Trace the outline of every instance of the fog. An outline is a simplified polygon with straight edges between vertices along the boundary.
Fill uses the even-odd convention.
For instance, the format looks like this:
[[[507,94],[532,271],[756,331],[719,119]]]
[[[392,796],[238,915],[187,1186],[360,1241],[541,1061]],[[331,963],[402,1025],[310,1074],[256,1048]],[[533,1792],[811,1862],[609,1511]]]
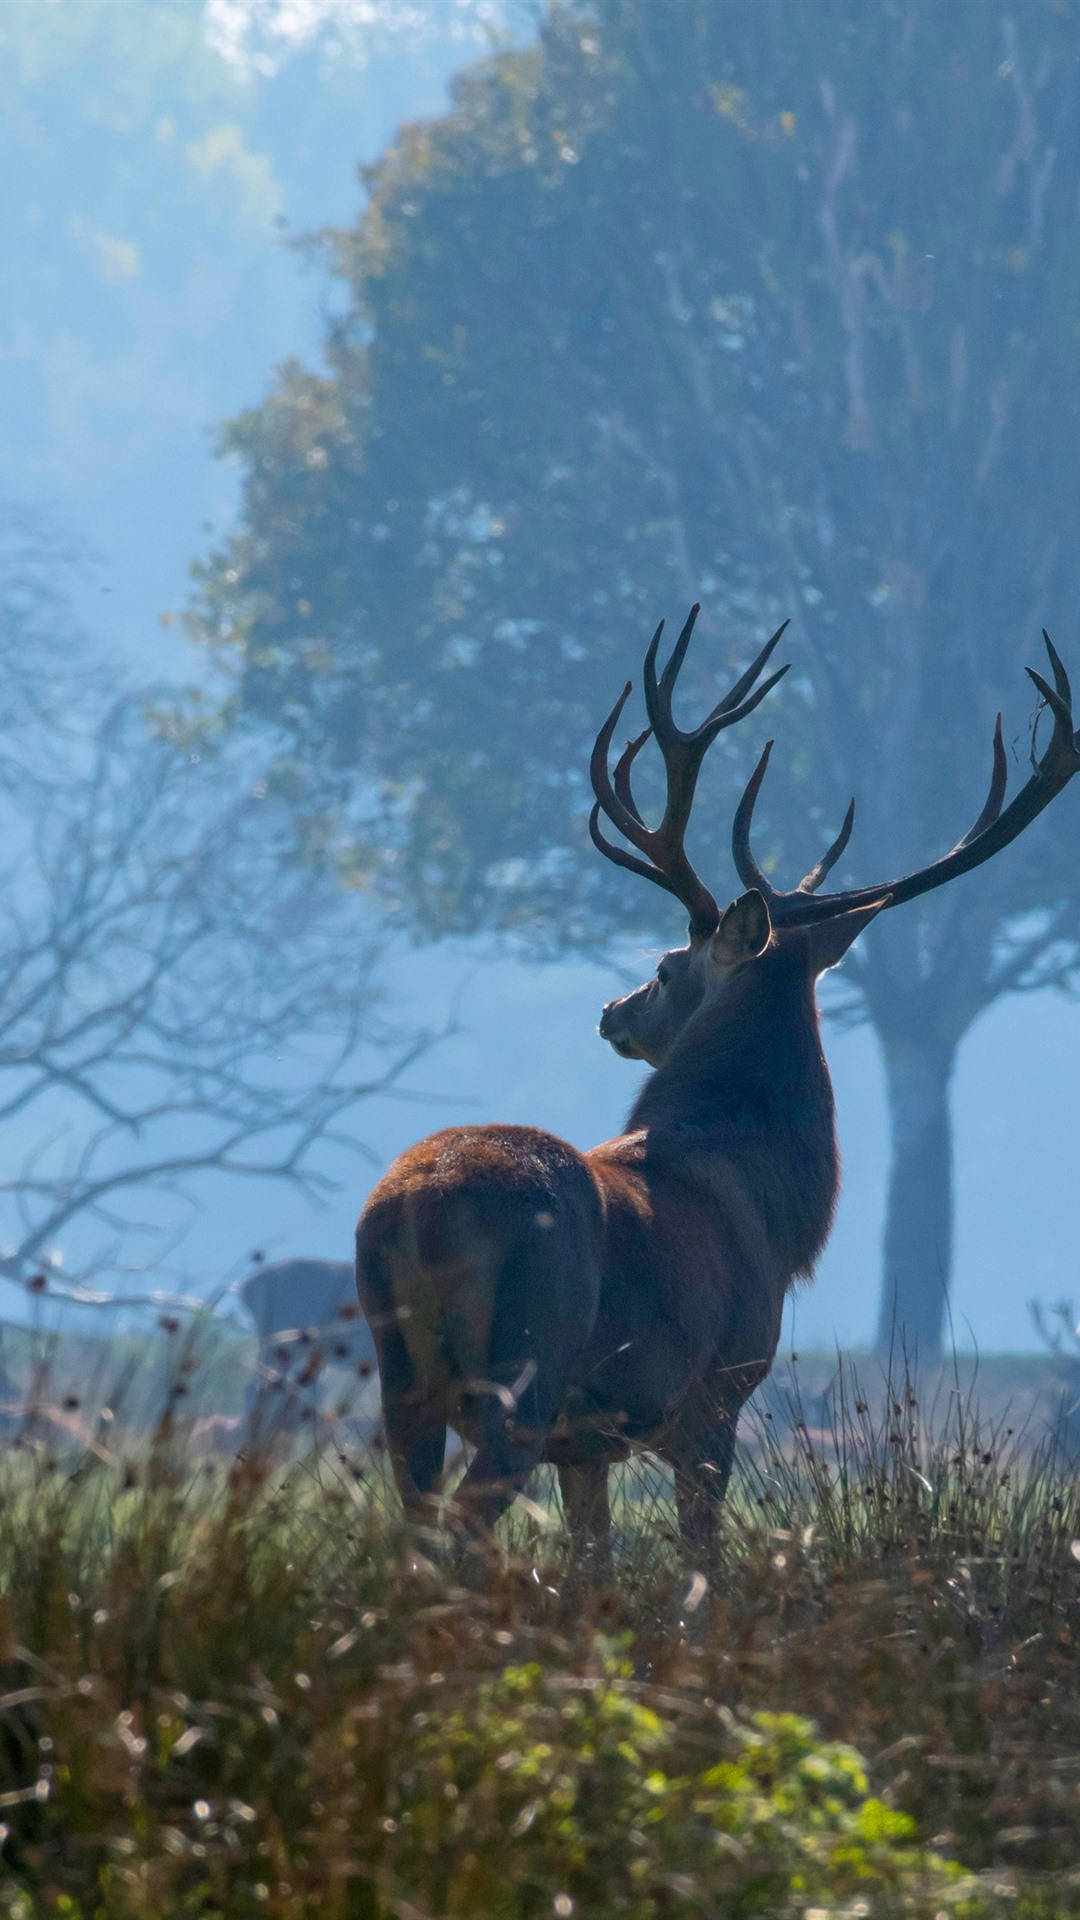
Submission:
[[[298,237],[358,219],[366,194],[356,168],[377,162],[402,126],[446,115],[451,78],[500,44],[527,46],[531,23],[473,4],[372,8],[331,0],[305,8],[241,0],[57,0],[37,7],[1,0],[6,174],[21,183],[1,217],[6,263],[0,497],[31,592],[6,586],[45,692],[34,715],[13,691],[8,723],[33,742],[34,766],[2,782],[8,844],[17,847],[42,760],[85,784],[50,804],[88,822],[106,818],[89,770],[88,714],[125,687],[140,709],[201,688],[203,716],[240,684],[227,648],[194,644],[186,618],[193,576],[243,519],[245,456],[217,451],[225,422],[265,402],[287,360],[327,373],[326,343],[345,322],[347,291]],[[655,945],[615,920],[591,947],[577,923],[592,910],[596,856],[583,830],[565,848],[539,937],[525,924],[466,936],[450,910],[418,930],[357,873],[337,900],[321,879],[317,920],[287,848],[291,802],[312,818],[325,799],[292,743],[289,778],[265,772],[280,744],[255,709],[236,747],[165,728],[209,839],[220,809],[236,808],[229,856],[238,861],[254,790],[276,809],[243,930],[263,929],[259,954],[224,985],[224,945],[206,958],[208,996],[221,989],[217,1031],[179,1096],[132,1028],[107,1069],[107,1131],[91,1169],[114,1166],[161,1128],[160,1177],[134,1181],[108,1210],[71,1205],[103,1107],[85,1104],[82,1073],[59,1071],[42,1100],[7,1104],[4,1242],[22,1252],[0,1289],[0,1317],[30,1313],[22,1282],[42,1260],[122,1293],[147,1282],[207,1295],[246,1272],[253,1252],[348,1257],[356,1213],[376,1175],[409,1142],[438,1126],[500,1119],[544,1126],[585,1147],[618,1131],[641,1075],[596,1037],[599,1008],[684,934],[680,908],[657,909]],[[957,1036],[951,1092],[956,1218],[949,1324],[955,1344],[988,1352],[1038,1346],[1027,1302],[1080,1295],[1072,1266],[1080,1232],[1074,1113],[1080,1012],[1058,985],[993,997]],[[825,1040],[836,1089],[845,1177],[836,1224],[813,1285],[799,1288],[788,1313],[796,1346],[869,1346],[877,1321],[890,1140],[880,1041],[870,1026],[827,1022]],[[869,805],[857,879],[905,868],[955,839],[978,809],[994,703],[1010,699],[1012,780],[1024,780],[1031,691],[1022,678],[1044,622],[1076,666],[1075,606],[1050,560],[1007,608],[975,578],[958,587],[987,623],[1009,626],[1009,672],[975,663],[980,710],[964,706],[959,666],[942,668],[946,719],[925,752],[940,757],[962,738],[965,801],[925,809],[920,844]],[[681,622],[689,595],[710,590],[671,562],[647,606],[619,605],[613,563],[604,643],[612,697],[638,666],[654,618]],[[128,958],[103,945],[74,997],[96,1007],[105,971],[136,968],[137,921],[128,920]],[[744,632],[760,641],[777,611],[775,579],[756,586],[742,575]],[[17,877],[30,924],[72,843]],[[197,1165],[209,1105],[221,1127],[249,1130],[213,1167]],[[815,586],[793,602],[789,650],[806,676]],[[497,724],[510,743],[540,727],[508,682]],[[48,1241],[27,1238],[28,1191],[51,1180]],[[224,1120],[212,1061],[227,1028],[237,1047]],[[1005,547],[1004,493],[986,491],[981,539]],[[1078,814],[1070,794],[1052,820],[1056,847],[1075,848]],[[200,839],[208,899],[238,898]],[[1051,895],[1001,907],[1004,920],[1052,908],[1068,891],[1055,880]],[[358,733],[356,793],[374,793],[380,776]],[[152,1014],[183,1054],[179,994]],[[4,1061],[14,1088],[33,1044],[24,1026]],[[297,1182],[285,1136],[307,1128],[305,1178]],[[394,1083],[350,1105],[344,1090],[393,1070]],[[941,546],[959,546],[970,502],[956,502],[957,529],[936,528]],[[338,1077],[314,1120],[306,1081]],[[178,814],[166,807],[151,846],[163,854]],[[235,1020],[258,1007],[260,1022],[241,1047]],[[448,750],[464,766],[474,743],[451,732]],[[573,627],[579,583],[567,583],[564,622]],[[368,981],[381,995],[369,1021],[362,995]],[[789,827],[769,824],[788,864]],[[515,845],[513,811],[495,854]],[[855,81],[844,75],[853,114],[862,111]],[[1075,499],[1075,466],[1055,483]],[[573,315],[559,351],[575,354]],[[824,844],[831,813],[809,829]],[[405,1061],[420,1029],[431,1042]],[[271,876],[281,858],[280,912]]]

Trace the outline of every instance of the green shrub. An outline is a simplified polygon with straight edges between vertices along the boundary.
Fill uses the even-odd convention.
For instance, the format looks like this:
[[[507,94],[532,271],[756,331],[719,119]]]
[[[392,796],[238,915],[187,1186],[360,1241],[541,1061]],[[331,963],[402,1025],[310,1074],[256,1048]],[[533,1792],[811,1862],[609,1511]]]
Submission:
[[[957,1868],[916,1848],[912,1820],[870,1797],[864,1763],[853,1747],[820,1741],[810,1721],[793,1714],[759,1712],[746,1721],[716,1713],[716,1755],[703,1754],[702,1767],[688,1771],[677,1722],[642,1703],[628,1664],[607,1652],[594,1676],[572,1676],[529,1662],[480,1685],[469,1704],[423,1726],[398,1778],[385,1871],[395,1892],[425,1895],[425,1909],[444,1915],[528,1920],[539,1914],[652,1916],[722,1911],[729,1920],[760,1920],[763,1915],[866,1913],[935,1913],[972,1885]]]

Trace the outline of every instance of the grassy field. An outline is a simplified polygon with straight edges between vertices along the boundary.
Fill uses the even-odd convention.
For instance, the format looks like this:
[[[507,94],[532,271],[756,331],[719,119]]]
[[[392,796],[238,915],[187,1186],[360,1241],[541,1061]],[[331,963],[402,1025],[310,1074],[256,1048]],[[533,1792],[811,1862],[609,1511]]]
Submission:
[[[544,1480],[489,1555],[462,1563],[442,1537],[409,1542],[398,1528],[380,1457],[324,1443],[288,1460],[195,1458],[185,1393],[173,1397],[152,1435],[98,1419],[89,1446],[25,1434],[0,1457],[0,1915],[371,1917],[682,1916],[1080,1914],[1080,1488],[1065,1458],[1001,1399],[981,1417],[969,1376],[938,1383],[932,1414],[909,1382],[873,1392],[836,1368],[831,1386],[812,1380],[812,1418],[760,1416],[749,1434],[715,1565],[686,1568],[674,1547],[669,1489],[657,1470],[626,1469],[619,1492],[617,1583],[599,1589],[568,1560],[554,1495]]]

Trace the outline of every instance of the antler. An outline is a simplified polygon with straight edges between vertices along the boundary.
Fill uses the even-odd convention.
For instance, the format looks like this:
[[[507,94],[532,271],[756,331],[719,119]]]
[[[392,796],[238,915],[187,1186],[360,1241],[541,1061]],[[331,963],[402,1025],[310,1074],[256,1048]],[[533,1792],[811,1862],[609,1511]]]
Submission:
[[[683,844],[701,764],[711,743],[722,730],[749,715],[788,669],[784,665],[753,691],[754,684],[786,628],[786,621],[778,628],[743,675],[696,729],[685,733],[676,726],[672,714],[672,694],[701,608],[695,603],[658,680],[655,663],[665,622],[659,622],[644,661],[644,690],[649,726],[626,746],[611,776],[607,767],[612,738],[633,684],[629,681],[596,739],[589,770],[596,800],[588,828],[594,844],[607,858],[663,887],[681,901],[689,913],[691,937],[703,937],[715,930],[720,918],[716,902],[691,865]],[[631,765],[651,734],[655,738],[664,762],[667,787],[663,817],[658,828],[648,829],[632,795]],[[598,826],[601,813],[646,858],[642,859],[607,840]]]
[[[732,852],[743,885],[758,887],[764,893],[774,925],[787,926],[812,924],[877,902],[892,907],[941,886],[992,857],[1025,829],[1080,768],[1080,733],[1074,732],[1070,684],[1063,665],[1047,634],[1042,630],[1054,679],[1053,688],[1034,668],[1025,669],[1053,717],[1053,732],[1046,750],[1023,787],[1003,811],[1008,772],[999,714],[995,725],[991,778],[986,801],[973,825],[948,853],[929,865],[900,878],[875,885],[809,899],[847,844],[855,814],[852,800],[839,836],[819,863],[791,893],[775,889],[762,872],[751,851],[749,836],[755,802],[765,774],[772,745],[769,741],[744,792],[733,823]]]

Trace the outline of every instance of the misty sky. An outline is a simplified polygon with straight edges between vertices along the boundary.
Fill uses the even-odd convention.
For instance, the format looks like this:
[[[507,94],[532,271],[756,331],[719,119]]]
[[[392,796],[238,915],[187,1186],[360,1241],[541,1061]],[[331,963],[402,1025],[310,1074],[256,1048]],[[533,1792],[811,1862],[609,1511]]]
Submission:
[[[123,128],[123,76],[110,69],[119,43],[89,33],[76,63],[46,62],[7,133],[7,171],[23,179],[21,206],[0,217],[9,264],[0,393],[9,431],[0,450],[0,493],[37,510],[82,557],[71,589],[91,647],[118,650],[140,675],[194,676],[200,668],[165,617],[184,605],[188,567],[233,511],[236,479],[212,452],[221,420],[261,398],[273,366],[289,354],[314,362],[333,295],[286,236],[356,215],[356,163],[375,158],[400,122],[440,110],[449,73],[482,45],[493,8],[386,8],[382,29],[370,24],[371,7],[321,0],[285,7],[216,0],[206,9],[206,69],[179,55],[134,85]],[[964,1043],[954,1091],[957,1153],[956,1342],[988,1351],[1036,1344],[1026,1302],[1080,1295],[1073,1254],[1080,1238],[1080,1191],[1072,1143],[1080,1012],[1060,995],[1001,1000]],[[599,1007],[621,985],[611,970],[581,964],[534,968],[455,945],[395,956],[392,981],[400,1013],[439,1025],[455,1007],[458,1032],[412,1072],[411,1095],[372,1102],[357,1122],[380,1164],[426,1130],[458,1121],[500,1119],[547,1125],[583,1147],[617,1130],[638,1078],[594,1034]],[[873,1039],[863,1031],[826,1038],[837,1091],[846,1179],[838,1221],[817,1282],[793,1303],[794,1336],[801,1345],[867,1342],[874,1327],[886,1133]],[[286,1190],[206,1179],[190,1234],[170,1256],[170,1279],[203,1290],[244,1271],[251,1250],[348,1255],[353,1221],[377,1167],[337,1157],[339,1199],[319,1212]],[[153,217],[140,152],[159,156],[181,142],[185,185]],[[186,95],[204,76],[217,89],[210,107],[193,110]],[[0,33],[8,37],[26,0],[0,0]],[[62,0],[66,13],[101,16],[91,0]],[[642,635],[626,633],[627,671],[635,671]],[[0,1282],[0,1313],[17,1311],[15,1291]],[[140,18],[176,10],[140,0]]]

